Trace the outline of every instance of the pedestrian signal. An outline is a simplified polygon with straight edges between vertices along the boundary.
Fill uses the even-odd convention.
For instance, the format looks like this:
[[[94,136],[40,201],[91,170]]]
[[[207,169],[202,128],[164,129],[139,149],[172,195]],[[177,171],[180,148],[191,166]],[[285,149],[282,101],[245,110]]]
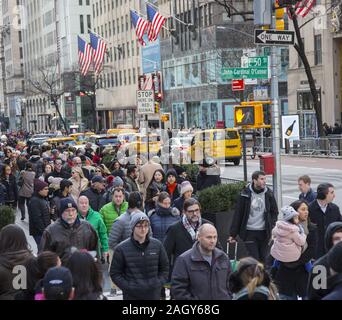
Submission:
[[[263,124],[263,108],[262,104],[252,104],[250,105],[245,105],[235,106],[234,117],[235,127],[239,127],[239,126],[251,128],[256,127],[262,126]]]

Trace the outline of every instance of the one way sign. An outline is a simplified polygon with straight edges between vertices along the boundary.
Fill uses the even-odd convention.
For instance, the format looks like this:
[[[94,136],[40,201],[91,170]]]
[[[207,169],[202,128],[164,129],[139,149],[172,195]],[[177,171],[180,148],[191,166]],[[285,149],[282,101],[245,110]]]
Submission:
[[[287,45],[293,45],[294,43],[294,31],[286,31],[272,30],[268,30],[256,29],[255,32],[255,36],[254,40],[255,44],[272,45],[278,45],[282,46]]]

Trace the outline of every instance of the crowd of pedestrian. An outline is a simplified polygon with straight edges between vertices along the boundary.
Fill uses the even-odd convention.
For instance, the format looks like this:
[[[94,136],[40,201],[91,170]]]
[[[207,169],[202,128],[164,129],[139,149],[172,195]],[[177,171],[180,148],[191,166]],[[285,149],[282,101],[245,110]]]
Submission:
[[[114,155],[111,160],[99,149],[95,152],[88,146],[77,150],[63,144],[54,149],[47,145],[37,146],[22,143],[11,136],[2,141],[0,153],[0,204],[19,211],[22,223],[28,223],[29,233],[37,245],[38,253],[32,252],[20,223],[4,226],[0,231],[0,299],[37,300],[106,300],[103,290],[103,264],[108,263],[112,289],[109,295],[116,295],[121,289],[124,300],[166,299],[166,288],[170,289],[171,300],[230,300],[327,299],[341,299],[342,221],[340,210],[333,202],[335,197],[334,186],[328,183],[321,183],[315,192],[311,187],[311,178],[305,175],[298,178],[300,194],[296,201],[279,209],[272,191],[267,185],[265,172],[254,171],[251,181],[241,192],[238,198],[228,240],[229,242],[245,246],[246,256],[240,260],[237,267],[231,263],[225,249],[227,243],[220,243],[216,226],[202,217],[201,206],[195,193],[221,183],[219,170],[209,159],[201,164],[195,187],[187,178],[184,168],[171,166],[162,168],[156,156],[144,163],[121,165]],[[13,267],[25,266],[27,273],[26,289],[13,287]],[[316,265],[328,269],[327,287],[317,288],[316,283]]]

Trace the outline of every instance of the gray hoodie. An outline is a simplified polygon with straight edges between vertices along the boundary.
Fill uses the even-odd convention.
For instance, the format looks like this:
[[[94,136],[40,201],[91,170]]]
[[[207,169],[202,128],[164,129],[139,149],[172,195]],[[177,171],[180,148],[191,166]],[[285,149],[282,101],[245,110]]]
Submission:
[[[264,215],[266,207],[265,206],[265,194],[267,191],[267,186],[262,193],[257,193],[253,190],[252,185],[250,183],[249,188],[251,191],[251,201],[250,212],[247,224],[247,230],[256,231],[260,231],[265,230],[265,217]]]

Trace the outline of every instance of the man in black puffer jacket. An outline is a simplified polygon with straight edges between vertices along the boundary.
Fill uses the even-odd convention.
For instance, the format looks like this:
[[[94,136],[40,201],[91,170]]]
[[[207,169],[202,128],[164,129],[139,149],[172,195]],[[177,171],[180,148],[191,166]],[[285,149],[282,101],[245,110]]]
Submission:
[[[48,184],[43,181],[36,179],[34,182],[34,195],[30,201],[28,209],[29,217],[29,229],[30,235],[32,235],[36,242],[38,247],[39,247],[42,235],[46,227],[50,225],[51,221],[50,214],[50,210],[49,203],[47,199],[48,194],[49,190],[48,188]]]
[[[149,231],[150,223],[148,218],[144,213],[138,212],[132,216],[131,220],[132,236],[118,245],[114,252],[110,270],[110,275],[112,280],[123,292],[123,300],[159,300],[161,295],[161,291],[163,284],[167,282],[169,268],[169,264],[166,252],[162,244],[159,240],[149,237]]]

